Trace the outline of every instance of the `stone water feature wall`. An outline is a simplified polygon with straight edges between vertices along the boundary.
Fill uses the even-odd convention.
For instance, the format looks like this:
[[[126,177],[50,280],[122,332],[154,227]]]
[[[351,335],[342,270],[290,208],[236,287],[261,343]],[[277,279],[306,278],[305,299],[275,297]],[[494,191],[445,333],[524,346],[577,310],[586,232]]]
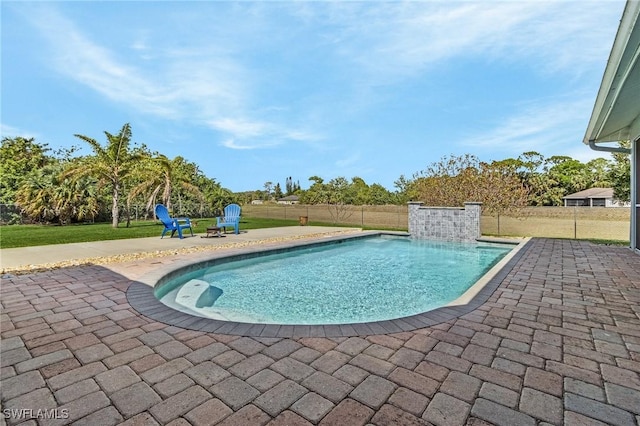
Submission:
[[[464,208],[436,207],[425,207],[422,202],[409,202],[408,221],[408,228],[410,235],[414,238],[445,241],[453,241],[457,242],[468,241],[474,241],[481,236],[480,229],[481,203],[477,202],[470,202],[464,203]]]

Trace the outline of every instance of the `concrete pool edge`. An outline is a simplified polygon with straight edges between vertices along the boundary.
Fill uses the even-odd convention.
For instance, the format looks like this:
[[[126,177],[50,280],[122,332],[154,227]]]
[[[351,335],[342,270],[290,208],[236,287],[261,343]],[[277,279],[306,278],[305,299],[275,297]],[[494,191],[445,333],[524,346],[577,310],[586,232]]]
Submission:
[[[522,239],[518,242],[514,241],[483,239],[478,239],[478,241],[485,242],[495,242],[505,244],[511,244],[517,246],[509,252],[487,272],[473,285],[458,298],[446,305],[447,307],[465,305],[471,302],[475,297],[509,262],[513,257],[517,255],[532,238],[528,237]]]
[[[171,269],[161,268],[131,283],[126,293],[127,300],[132,308],[146,317],[165,324],[196,331],[252,337],[279,338],[304,337],[345,337],[388,334],[409,331],[436,325],[469,313],[485,303],[522,256],[529,244],[529,240],[525,240],[482,277],[484,284],[481,288],[475,283],[473,293],[465,304],[449,305],[419,314],[401,318],[374,322],[331,325],[290,325],[247,323],[219,320],[195,316],[170,308],[158,300],[154,294],[154,285],[164,277],[204,263],[188,259],[182,259],[171,265]],[[307,245],[322,243],[329,243],[378,235],[406,235],[408,234],[383,231],[366,231],[354,236],[331,236],[311,241],[287,241],[266,247],[238,249],[216,254],[210,261],[233,257],[240,258],[277,250],[285,250]],[[502,268],[495,268],[500,264]]]

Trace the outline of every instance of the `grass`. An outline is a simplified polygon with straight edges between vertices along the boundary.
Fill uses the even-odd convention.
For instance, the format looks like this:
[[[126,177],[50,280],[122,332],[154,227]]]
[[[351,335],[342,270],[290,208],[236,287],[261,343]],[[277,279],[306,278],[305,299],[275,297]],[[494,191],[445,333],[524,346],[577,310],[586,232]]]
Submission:
[[[159,237],[163,229],[162,225],[155,221],[134,221],[128,229],[122,224],[117,228],[112,228],[110,223],[78,224],[62,226],[52,225],[10,225],[0,227],[0,248],[11,248],[82,242],[124,239],[148,237]],[[240,225],[241,230],[278,227],[299,225],[297,220],[250,218],[242,218]],[[192,219],[194,233],[205,233],[208,226],[215,225],[215,218],[205,218],[203,219]]]
[[[595,244],[599,245],[620,246],[624,246],[629,247],[630,245],[630,241],[628,240],[622,240],[600,239],[586,239],[589,241]]]
[[[113,229],[110,223],[78,224],[64,226],[50,225],[9,225],[0,227],[0,248],[13,248],[67,243],[97,241],[149,237],[156,237],[161,234],[163,227],[158,221],[133,221],[128,229],[122,223],[119,228]],[[292,219],[256,218],[242,217],[240,229],[245,230],[286,226],[299,226],[298,220]],[[215,218],[204,218],[202,219],[193,219],[194,233],[205,233],[207,227],[215,224]],[[599,245],[628,246],[629,240],[587,238],[587,240]],[[406,231],[406,229],[391,227],[379,227],[363,226],[362,229],[368,229],[398,231]],[[311,221],[308,225],[325,226],[361,226],[356,225],[338,224]],[[496,233],[486,232],[482,235],[507,236],[504,234],[500,235]]]

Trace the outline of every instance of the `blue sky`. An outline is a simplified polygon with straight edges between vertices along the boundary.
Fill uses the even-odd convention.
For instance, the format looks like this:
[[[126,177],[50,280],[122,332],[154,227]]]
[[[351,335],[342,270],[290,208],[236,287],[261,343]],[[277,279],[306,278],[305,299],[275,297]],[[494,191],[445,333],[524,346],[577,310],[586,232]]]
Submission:
[[[409,177],[446,155],[473,154],[485,161],[514,157],[532,149],[546,156],[567,155],[583,161],[602,156],[581,143],[624,6],[624,0],[582,1],[535,1],[307,2],[119,1],[107,2],[56,2],[2,1],[2,54],[1,135],[31,137],[55,149],[84,143],[72,135],[83,134],[105,143],[104,130],[116,134],[127,121],[132,126],[133,140],[173,158],[180,155],[197,164],[203,172],[233,191],[262,189],[267,181],[284,185],[288,175],[307,189],[309,176],[363,178],[368,184],[379,183],[391,190],[401,174]]]

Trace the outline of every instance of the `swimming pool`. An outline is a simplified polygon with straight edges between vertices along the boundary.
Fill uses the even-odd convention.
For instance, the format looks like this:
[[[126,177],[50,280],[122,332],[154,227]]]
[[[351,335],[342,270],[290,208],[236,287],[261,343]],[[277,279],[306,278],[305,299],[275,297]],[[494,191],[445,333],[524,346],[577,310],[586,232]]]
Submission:
[[[155,296],[168,307],[193,315],[220,320],[259,324],[339,324],[381,321],[405,317],[429,311],[448,304],[460,296],[511,250],[512,246],[484,243],[450,243],[426,241],[394,236],[379,235],[327,244],[290,249],[274,254],[263,254],[246,259],[214,264],[166,280],[155,288]]]

